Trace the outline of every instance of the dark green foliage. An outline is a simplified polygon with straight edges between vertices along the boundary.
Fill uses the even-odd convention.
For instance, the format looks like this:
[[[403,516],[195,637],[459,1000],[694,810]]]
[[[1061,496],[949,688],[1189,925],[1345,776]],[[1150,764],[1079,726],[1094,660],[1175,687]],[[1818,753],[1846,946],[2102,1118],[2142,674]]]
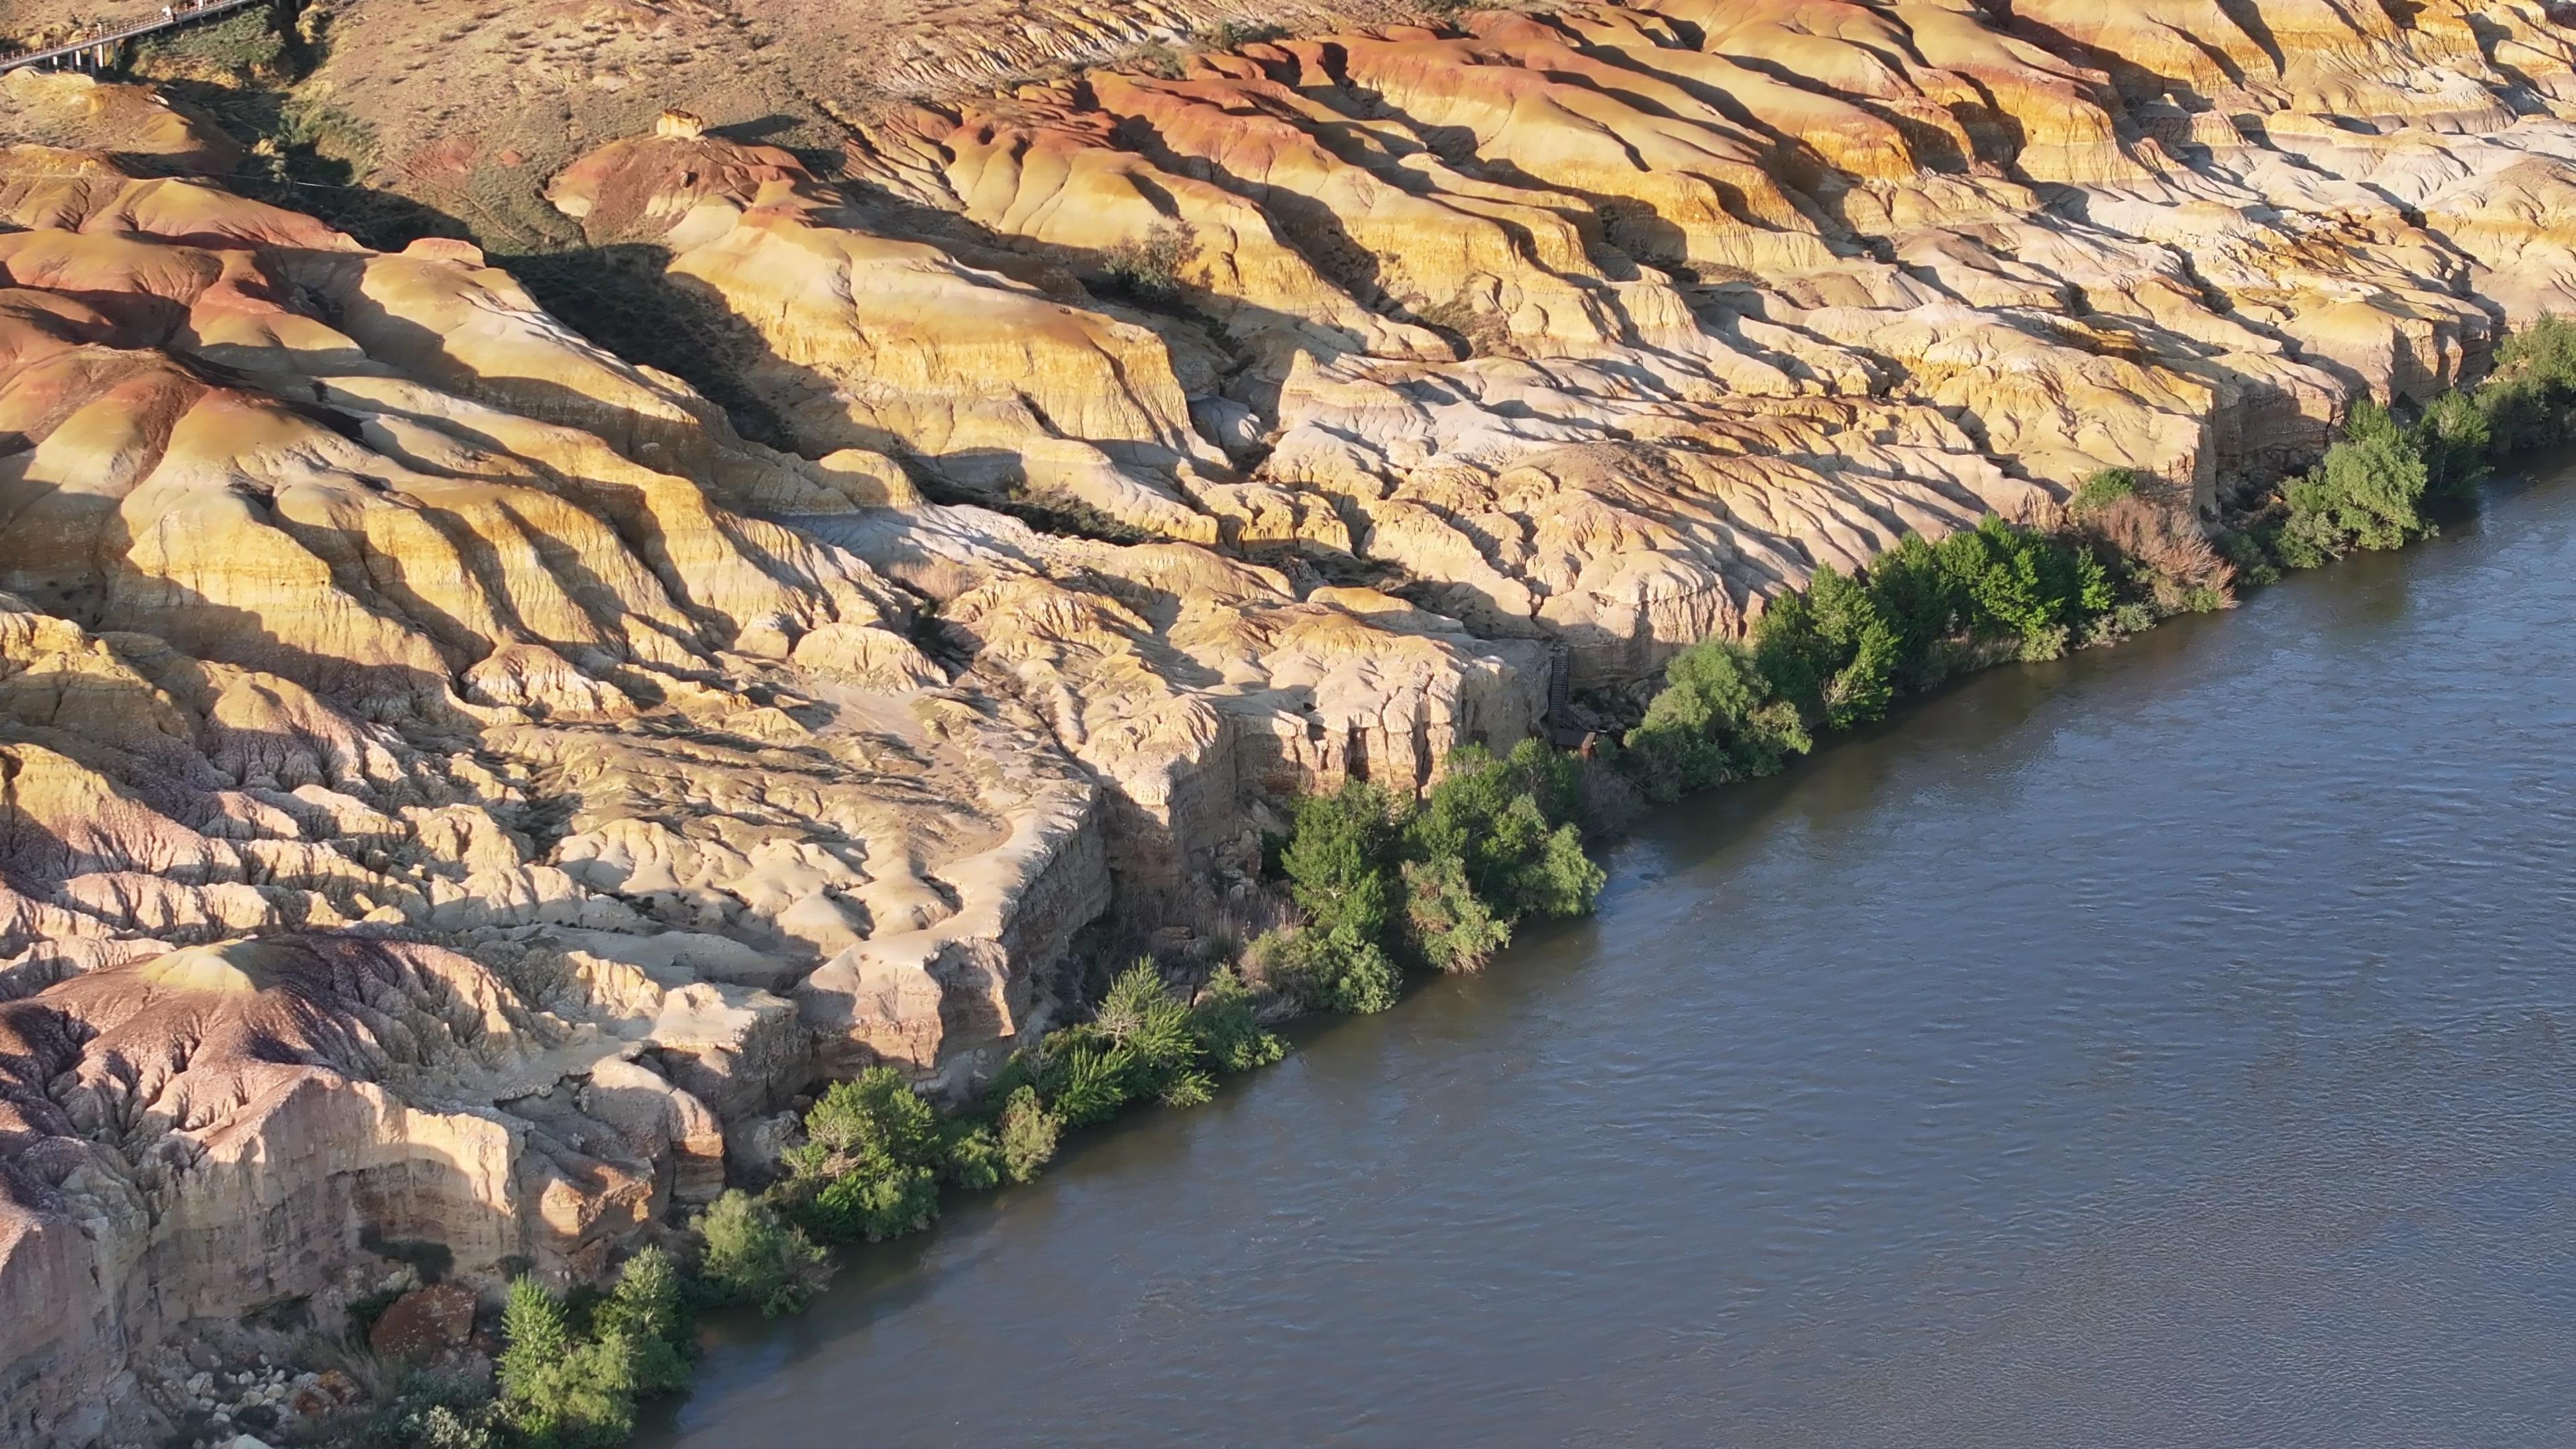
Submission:
[[[1233,1073],[1275,1063],[1285,1055],[1286,1042],[1260,1025],[1255,1015],[1253,994],[1232,967],[1220,967],[1202,987],[1190,1013],[1203,1057],[1215,1071]]]
[[[2283,562],[2293,567],[2314,567],[2358,549],[2391,549],[2433,531],[2419,510],[2428,485],[2428,470],[2411,436],[2383,409],[2365,400],[2354,405],[2344,438],[2331,447],[2317,468],[2283,488],[2289,512],[2273,544]]]
[[[994,1123],[970,1119],[958,1119],[943,1124],[940,1179],[966,1190],[985,1190],[998,1187],[1006,1178],[1001,1140]]]
[[[790,1199],[800,1204],[799,1218],[827,1239],[876,1241],[925,1228],[938,1213],[938,1171],[947,1159],[947,1140],[935,1109],[893,1067],[876,1067],[851,1081],[832,1084],[805,1117],[806,1142],[788,1153]]]
[[[601,1340],[621,1342],[628,1355],[630,1377],[639,1396],[678,1392],[687,1388],[692,1341],[686,1282],[673,1258],[657,1247],[645,1247],[626,1262],[611,1293],[594,1315],[594,1325]]]
[[[1788,757],[1811,748],[1811,730],[1840,730],[1883,717],[1896,693],[1934,684],[1973,640],[2016,641],[2024,658],[2053,658],[2082,627],[2110,613],[2118,601],[2112,576],[2090,542],[2046,536],[1991,516],[1935,545],[1909,534],[1857,579],[1820,564],[1805,591],[1772,598],[1756,623],[1752,648],[1722,639],[1705,640],[1675,656],[1640,725],[1626,736],[1624,761],[1645,794],[1661,801],[1730,781],[1774,773]],[[2095,486],[2099,510],[2143,512],[2137,478],[2125,476]]]
[[[2576,322],[2556,317],[2544,317],[2508,337],[2499,348],[2493,373],[2475,389],[2474,397],[2487,428],[2493,457],[2561,444],[2576,436]]]
[[[2079,485],[2068,505],[2069,511],[2080,518],[2096,514],[2122,499],[2136,496],[2145,480],[2131,469],[2114,468],[2100,471],[2089,476]]]
[[[1231,971],[1219,971],[1196,1006],[1176,997],[1149,958],[1118,974],[1090,1021],[1050,1033],[1012,1069],[1024,1079],[1011,1084],[995,1125],[999,1169],[1011,1181],[1027,1181],[1053,1156],[1060,1130],[1107,1120],[1131,1104],[1149,1100],[1186,1108],[1212,1099],[1217,1073],[1244,1070],[1278,1060],[1286,1046],[1253,1019],[1249,991]]]
[[[1400,888],[1392,859],[1396,830],[1387,793],[1371,782],[1352,779],[1334,794],[1306,796],[1297,802],[1292,833],[1280,859],[1293,898],[1313,926],[1328,932],[1344,930],[1363,940],[1382,940],[1394,919]]]
[[[1188,1006],[1171,992],[1151,960],[1141,960],[1116,977],[1088,1029],[1123,1053],[1124,1078],[1121,1084],[1126,1100],[1153,1099],[1177,1106],[1198,1105],[1213,1097],[1213,1077],[1201,1063],[1202,1045]]]
[[[1304,927],[1263,939],[1260,961],[1265,979],[1307,1007],[1345,1014],[1367,1014],[1389,1009],[1400,996],[1401,977],[1392,957],[1379,941],[1348,926],[1330,927],[1311,922]]]
[[[1967,632],[1981,639],[2018,639],[2025,659],[2049,659],[2064,651],[2072,630],[2109,609],[2115,601],[2109,575],[2091,549],[2009,524],[1990,514],[1974,529],[1954,533],[1934,548],[1939,562],[1963,597]]]
[[[1894,659],[1888,683],[1898,692],[1929,687],[1950,672],[1953,638],[1963,630],[1967,601],[1963,585],[1943,568],[1940,554],[1919,535],[1909,534],[1871,564],[1867,578],[1869,596],[1894,645]]]
[[[2425,497],[2455,504],[2469,499],[2492,472],[2490,461],[2496,450],[2492,421],[2476,395],[2453,389],[2434,400],[2410,431],[2410,438],[2426,469]]]
[[[1783,594],[1769,604],[1755,626],[1755,665],[1774,696],[1795,705],[1806,728],[1843,729],[1884,716],[1902,654],[1897,633],[1882,615],[1873,594],[1861,581],[1819,564],[1805,593]]]
[[[1402,869],[1407,901],[1407,931],[1413,949],[1432,965],[1444,971],[1478,970],[1510,940],[1511,928],[1470,884],[1463,859],[1452,853],[1425,860],[1404,862]]]
[[[716,1305],[756,1306],[767,1316],[799,1311],[830,1277],[829,1257],[797,1226],[783,1221],[769,1205],[737,1189],[721,1195],[697,1223],[705,1247],[697,1281],[705,1300]]]
[[[287,37],[278,29],[275,10],[251,8],[212,23],[175,29],[144,37],[134,42],[134,71],[156,77],[216,79],[235,84],[283,77],[291,67]]]
[[[1498,760],[1480,746],[1455,751],[1442,778],[1404,823],[1399,847],[1406,862],[1410,913],[1419,920],[1426,894],[1455,899],[1463,890],[1482,906],[1453,906],[1434,915],[1463,922],[1479,917],[1501,924],[1494,948],[1508,940],[1510,922],[1524,916],[1569,917],[1589,912],[1603,882],[1603,874],[1584,852],[1579,831],[1570,821],[1581,803],[1572,760],[1534,740],[1523,740],[1506,759]]]
[[[1015,1184],[1033,1180],[1055,1154],[1062,1127],[1061,1119],[1045,1107],[1034,1085],[1023,1084],[1010,1093],[999,1116],[997,1130],[1003,1176]]]
[[[1805,753],[1811,744],[1794,704],[1774,698],[1750,651],[1732,641],[1712,638],[1683,651],[1668,665],[1665,688],[1652,700],[1640,725],[1628,734],[1624,743],[1645,794],[1664,801],[1726,782],[1776,773],[1789,755]]]
[[[504,1320],[505,1347],[497,1366],[503,1411],[523,1442],[539,1449],[588,1449],[620,1443],[632,1433],[637,1386],[629,1346],[618,1336],[577,1340],[570,1334],[562,1304],[532,1278],[522,1275],[511,1284]]]
[[[2216,541],[2217,550],[2233,569],[2237,578],[2248,584],[2258,586],[2278,582],[2280,571],[2263,541],[2251,532],[2231,529],[2220,533]]]
[[[1527,916],[1573,916],[1591,909],[1604,877],[1586,853],[1575,818],[1584,808],[1585,788],[1576,761],[1534,740],[1523,740],[1503,759],[1472,745],[1452,754],[1442,778],[1416,807],[1402,811],[1377,787],[1355,782],[1335,794],[1301,800],[1280,862],[1308,924],[1264,942],[1256,964],[1268,981],[1310,1005],[1343,1012],[1375,1012],[1393,1004],[1400,992],[1399,954],[1447,970],[1475,969],[1509,941],[1513,924]]]

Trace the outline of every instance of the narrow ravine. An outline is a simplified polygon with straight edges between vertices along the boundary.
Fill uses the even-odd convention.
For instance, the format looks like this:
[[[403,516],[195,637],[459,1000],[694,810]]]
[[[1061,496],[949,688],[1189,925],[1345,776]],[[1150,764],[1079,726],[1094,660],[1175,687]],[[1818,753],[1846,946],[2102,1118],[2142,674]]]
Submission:
[[[1769,781],[1700,798],[1651,819],[1618,851],[1598,918],[1525,938],[1481,976],[1429,984],[1389,1014],[1316,1026],[1289,1059],[1192,1112],[1145,1112],[1090,1138],[1038,1186],[958,1203],[937,1232],[860,1253],[805,1318],[714,1322],[695,1392],[646,1441],[691,1449],[802,1442],[965,1443],[2027,1445],[2558,1444],[2576,1370],[2576,992],[2567,940],[2576,922],[2576,489],[2561,479],[2493,489],[2480,517],[2402,554],[2358,557],[2111,649],[1979,674]]]

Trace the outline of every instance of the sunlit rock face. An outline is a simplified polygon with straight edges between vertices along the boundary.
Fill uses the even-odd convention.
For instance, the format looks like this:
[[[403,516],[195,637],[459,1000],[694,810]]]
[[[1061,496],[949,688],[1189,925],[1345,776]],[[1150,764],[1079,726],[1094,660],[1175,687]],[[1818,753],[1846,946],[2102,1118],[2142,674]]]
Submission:
[[[1210,3],[1023,5],[1013,27],[934,22],[924,7],[748,0],[738,33],[690,12],[621,8],[572,62],[589,7],[527,6],[544,56],[503,73],[467,54],[507,31],[456,26],[459,63],[392,86],[390,33],[452,3],[351,9],[320,78],[386,138],[391,190],[517,167],[584,245],[649,258],[632,298],[713,339],[688,381],[590,341],[464,240],[385,250],[223,189],[244,151],[149,88],[21,73],[0,87],[0,1245],[0,1440],[71,1445],[148,1420],[119,1369],[183,1322],[338,1289],[375,1242],[437,1240],[475,1282],[518,1260],[579,1274],[724,1181],[726,1142],[825,1076],[880,1062],[956,1087],[1046,1022],[1049,966],[1105,911],[1148,925],[1203,909],[1257,862],[1262,802],[1358,776],[1418,789],[1457,745],[1522,739],[1571,688],[1638,686],[1693,640],[1744,631],[1780,590],[1992,514],[2043,524],[2100,468],[2158,473],[2209,511],[2311,459],[2356,397],[2424,400],[2479,366],[2502,328],[2576,303],[2576,33],[2520,0],[2381,6],[2283,0],[1688,0],[1452,14],[1293,0],[1273,35]],[[837,157],[729,123],[808,103]]]

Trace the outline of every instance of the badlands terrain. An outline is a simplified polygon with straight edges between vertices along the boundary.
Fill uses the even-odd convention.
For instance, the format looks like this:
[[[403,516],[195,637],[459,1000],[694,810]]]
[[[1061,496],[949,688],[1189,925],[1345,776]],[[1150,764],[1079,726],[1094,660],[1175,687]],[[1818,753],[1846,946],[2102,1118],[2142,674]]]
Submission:
[[[1261,828],[1287,796],[1357,775],[1413,790],[1456,748],[1613,723],[1679,647],[1743,630],[1770,595],[1988,514],[2044,525],[2088,474],[2136,468],[2213,520],[2313,458],[2357,397],[2420,403],[2479,367],[2505,327],[2576,305],[2576,26],[2524,0],[1713,0],[1451,12],[1292,0],[1253,17],[1216,3],[345,0],[287,15],[284,52],[238,65],[213,49],[138,55],[132,76],[0,75],[0,1406],[0,1442],[138,1442],[175,1412],[168,1344],[283,1303],[327,1315],[426,1243],[481,1285],[520,1265],[581,1276],[774,1155],[780,1115],[822,1079],[888,1061],[954,1091],[1067,1008],[1083,954],[1258,915]]]

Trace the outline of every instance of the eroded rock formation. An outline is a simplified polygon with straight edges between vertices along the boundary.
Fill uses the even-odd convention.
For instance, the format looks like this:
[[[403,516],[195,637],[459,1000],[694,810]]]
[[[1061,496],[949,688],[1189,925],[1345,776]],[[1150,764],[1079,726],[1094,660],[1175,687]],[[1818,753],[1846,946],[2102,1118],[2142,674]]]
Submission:
[[[701,118],[725,29],[702,16],[612,7],[615,45],[695,47],[685,86],[544,167],[509,161],[587,243],[654,257],[633,298],[709,335],[707,390],[589,341],[461,239],[384,250],[224,188],[243,151],[144,89],[12,76],[0,197],[0,1296],[0,1438],[77,1445],[146,1411],[119,1365],[185,1320],[323,1293],[375,1243],[435,1239],[470,1282],[517,1258],[576,1273],[724,1179],[728,1150],[820,1077],[879,1060],[958,1083],[1045,1018],[1044,969],[1112,902],[1146,922],[1206,905],[1256,863],[1261,802],[1358,773],[1413,789],[1458,745],[1540,731],[1566,689],[1636,686],[1694,639],[1741,630],[1780,589],[1992,513],[2044,523],[2084,476],[2111,465],[2159,473],[2211,510],[2310,458],[2356,396],[2423,400],[2479,365],[2501,328],[2576,300],[2576,34],[2521,0],[2431,0],[2396,10],[2315,0],[1677,0],[1447,15],[1306,4],[1269,29],[1193,3],[1036,8],[1009,34],[895,17],[905,95],[838,93],[819,44],[777,61],[750,92],[836,139],[835,166]],[[451,150],[479,177],[482,109],[420,103],[375,184],[433,195]],[[616,97],[628,75],[546,52],[513,84]],[[332,84],[396,63],[365,8],[343,16]],[[511,23],[553,35],[579,17],[539,5]],[[773,0],[733,29],[817,18]]]

